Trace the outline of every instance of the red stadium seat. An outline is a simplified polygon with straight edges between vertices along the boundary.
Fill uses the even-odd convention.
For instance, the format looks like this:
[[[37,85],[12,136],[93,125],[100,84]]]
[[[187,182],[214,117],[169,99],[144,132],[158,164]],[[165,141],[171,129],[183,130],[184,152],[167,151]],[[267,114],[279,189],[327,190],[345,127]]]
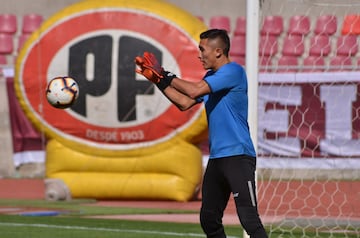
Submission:
[[[344,18],[342,28],[342,34],[345,35],[352,34],[359,35],[360,33],[360,15],[352,14],[348,15],[347,14]]]
[[[316,19],[314,31],[315,34],[328,35],[332,35],[336,33],[337,29],[337,17],[334,15],[321,15]]]
[[[294,34],[303,35],[307,35],[310,31],[310,20],[309,16],[303,15],[295,15],[290,18],[289,22],[288,31],[287,29],[288,34]]]
[[[243,35],[236,35],[238,36],[234,36],[231,38],[231,42],[230,55],[233,56],[245,56],[246,52],[246,37]]]
[[[271,72],[272,70],[272,57],[268,57],[264,56],[265,57],[260,57],[259,62],[259,71],[262,72]]]
[[[302,71],[305,72],[323,72],[325,69],[325,62],[323,57],[319,56],[309,56],[305,58],[304,59],[303,63],[303,67]]]
[[[347,71],[353,69],[351,68],[352,64],[352,61],[350,57],[337,55],[330,58],[329,65],[330,67],[329,71]]]
[[[284,26],[283,25],[283,20],[282,16],[266,16],[262,25],[260,31],[262,35],[272,35],[279,36],[283,31]]]
[[[21,34],[18,39],[18,43],[17,48],[18,52],[20,51],[23,46],[23,45],[26,41],[27,39],[30,35],[31,34]]]
[[[0,53],[0,75],[4,74],[3,73],[3,65],[6,65],[7,64],[7,60],[6,55],[1,55]]]
[[[17,31],[17,20],[16,15],[12,14],[1,14],[0,17],[0,33],[15,34]]]
[[[262,35],[260,36],[259,51],[259,56],[274,56],[278,51],[278,45],[277,36],[271,35]]]
[[[236,18],[236,23],[234,31],[234,35],[246,35],[246,17],[241,16]]]
[[[210,18],[210,22],[209,24],[210,28],[224,29],[225,30],[229,32],[230,32],[231,29],[230,24],[230,18],[227,16],[214,16]]]
[[[302,56],[302,53],[303,55],[305,49],[304,45],[304,41],[303,36],[299,35],[287,35],[284,39],[283,45],[282,54],[286,56]]]
[[[234,55],[230,57],[231,61],[235,62],[243,66],[245,66],[246,62],[246,60],[244,56],[234,56]]]
[[[298,70],[298,58],[294,56],[281,56],[278,61],[277,63],[277,67],[276,72],[297,72]]]
[[[358,51],[357,35],[344,35],[344,36],[340,36],[337,38],[336,47],[337,45],[336,53],[337,55],[350,56],[355,56]]]
[[[13,52],[14,47],[13,40],[13,36],[11,35],[2,33],[1,35],[0,33],[0,54],[12,54]]]
[[[42,18],[44,17],[38,14],[26,14],[28,15],[24,15],[22,19],[22,33],[31,33],[39,28],[44,19]]]
[[[330,37],[327,35],[315,35],[310,38],[309,55],[314,56],[326,56],[330,54],[331,52],[331,44]]]
[[[7,60],[6,55],[0,55],[0,65],[6,65],[7,64]]]

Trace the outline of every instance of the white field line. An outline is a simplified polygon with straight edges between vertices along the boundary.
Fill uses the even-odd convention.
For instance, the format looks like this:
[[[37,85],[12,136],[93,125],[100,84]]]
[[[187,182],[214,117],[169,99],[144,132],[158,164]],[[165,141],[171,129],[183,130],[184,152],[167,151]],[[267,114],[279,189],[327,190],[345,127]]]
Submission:
[[[190,233],[164,232],[160,231],[140,230],[124,229],[100,228],[89,227],[79,226],[62,226],[58,225],[38,224],[37,224],[15,223],[0,222],[0,226],[26,227],[36,227],[41,228],[58,229],[77,230],[98,231],[125,233],[151,234],[160,235],[176,236],[183,237],[206,237],[202,234]],[[228,238],[238,238],[233,236],[232,236],[228,236]]]

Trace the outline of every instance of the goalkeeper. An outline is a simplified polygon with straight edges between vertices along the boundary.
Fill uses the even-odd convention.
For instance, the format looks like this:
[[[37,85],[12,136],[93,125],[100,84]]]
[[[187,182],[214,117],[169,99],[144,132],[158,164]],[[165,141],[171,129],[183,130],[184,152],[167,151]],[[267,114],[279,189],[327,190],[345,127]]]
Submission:
[[[173,74],[163,69],[153,54],[145,52],[143,56],[136,57],[135,61],[138,67],[136,72],[143,75],[157,86],[169,100],[181,110],[186,110],[198,103],[204,102],[208,121],[210,154],[202,185],[202,203],[200,213],[200,220],[203,231],[210,238],[222,238],[226,237],[222,221],[223,214],[231,195],[233,196],[236,206],[238,216],[241,224],[251,238],[262,238],[267,236],[257,210],[256,190],[255,183],[256,155],[250,135],[247,119],[248,115],[247,78],[245,71],[240,65],[230,61],[229,57],[230,41],[226,30],[212,29],[200,34],[199,57],[204,69],[208,70],[203,79],[198,82],[191,82],[180,79]]]

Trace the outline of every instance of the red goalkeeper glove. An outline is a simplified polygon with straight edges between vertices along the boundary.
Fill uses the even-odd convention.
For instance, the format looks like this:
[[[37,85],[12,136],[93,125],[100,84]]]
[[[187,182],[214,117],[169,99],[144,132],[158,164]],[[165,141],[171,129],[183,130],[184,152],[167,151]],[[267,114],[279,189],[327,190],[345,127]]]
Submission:
[[[136,69],[136,72],[142,75],[150,81],[156,84],[159,83],[162,78],[163,69],[154,55],[154,54],[148,52],[144,52],[143,57],[139,56],[138,55],[135,59],[136,66],[140,67]]]
[[[148,52],[144,52],[143,57],[139,56],[136,57],[135,60],[136,65],[140,67],[136,69],[136,72],[142,75],[150,81],[152,82],[162,91],[170,85],[172,80],[177,77],[176,75],[164,70],[159,63],[154,54]]]

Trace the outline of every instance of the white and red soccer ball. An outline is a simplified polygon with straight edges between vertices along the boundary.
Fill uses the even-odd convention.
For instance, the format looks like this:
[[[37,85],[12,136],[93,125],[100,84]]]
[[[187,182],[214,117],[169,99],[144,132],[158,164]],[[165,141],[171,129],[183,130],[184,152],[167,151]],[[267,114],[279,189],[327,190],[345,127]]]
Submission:
[[[79,96],[79,87],[77,83],[74,79],[70,77],[65,76],[63,77],[56,77],[49,81],[49,82],[46,89],[46,94],[47,100],[53,107],[61,109],[65,109],[71,107]]]

